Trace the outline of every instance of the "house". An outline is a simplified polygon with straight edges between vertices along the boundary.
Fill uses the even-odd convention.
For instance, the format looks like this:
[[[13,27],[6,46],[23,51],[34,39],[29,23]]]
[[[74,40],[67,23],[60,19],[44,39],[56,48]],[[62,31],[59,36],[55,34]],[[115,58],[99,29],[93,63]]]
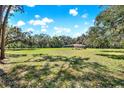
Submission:
[[[66,45],[63,47],[71,47],[77,49],[83,48],[86,49],[87,48],[86,45],[78,44],[69,44],[71,45]]]
[[[82,48],[86,47],[86,45],[78,44],[73,44],[73,47],[76,48]]]

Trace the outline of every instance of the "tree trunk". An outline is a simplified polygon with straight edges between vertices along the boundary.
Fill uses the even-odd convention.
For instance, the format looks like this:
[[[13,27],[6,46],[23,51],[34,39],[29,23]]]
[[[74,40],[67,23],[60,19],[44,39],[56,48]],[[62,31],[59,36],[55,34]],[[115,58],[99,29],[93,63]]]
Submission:
[[[1,41],[1,59],[2,61],[5,57],[5,38],[6,28],[6,24],[8,19],[9,13],[11,9],[12,5],[9,5],[7,9],[7,11],[4,18],[2,26],[2,30]]]
[[[1,59],[4,59],[5,57],[5,28],[4,25],[2,29],[1,42]]]
[[[0,5],[0,59],[1,57],[1,41],[2,29],[2,25],[3,13],[3,7],[4,6]]]

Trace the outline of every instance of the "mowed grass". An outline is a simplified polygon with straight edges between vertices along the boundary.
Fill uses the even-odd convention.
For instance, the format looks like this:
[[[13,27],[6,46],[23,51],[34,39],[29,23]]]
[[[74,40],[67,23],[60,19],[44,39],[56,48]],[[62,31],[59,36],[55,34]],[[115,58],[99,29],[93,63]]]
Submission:
[[[36,48],[38,49],[12,50],[7,50],[6,53],[7,57],[4,61],[7,63],[5,64],[0,64],[0,87],[51,87],[49,88],[58,87],[88,87],[124,87],[124,49],[84,49],[78,50],[70,48]]]

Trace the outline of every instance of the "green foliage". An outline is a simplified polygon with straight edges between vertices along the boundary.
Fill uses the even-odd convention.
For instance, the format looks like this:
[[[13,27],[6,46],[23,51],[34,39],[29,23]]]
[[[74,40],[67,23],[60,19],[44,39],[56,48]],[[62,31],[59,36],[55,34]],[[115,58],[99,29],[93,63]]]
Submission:
[[[51,37],[48,35],[47,34],[33,35],[29,32],[21,32],[21,29],[20,29],[16,27],[8,27],[8,32],[6,36],[7,40],[6,41],[6,47],[11,48],[46,48],[51,47],[56,48],[54,47],[59,48],[65,46],[63,45],[73,44],[73,39],[71,37],[67,36],[57,36]]]
[[[109,6],[105,7],[105,10],[104,10],[96,17],[95,24],[92,28],[91,26],[90,28],[87,35],[87,42],[90,47],[108,48],[122,48],[124,47],[123,43],[124,37],[124,15],[123,17],[124,13],[124,6]]]

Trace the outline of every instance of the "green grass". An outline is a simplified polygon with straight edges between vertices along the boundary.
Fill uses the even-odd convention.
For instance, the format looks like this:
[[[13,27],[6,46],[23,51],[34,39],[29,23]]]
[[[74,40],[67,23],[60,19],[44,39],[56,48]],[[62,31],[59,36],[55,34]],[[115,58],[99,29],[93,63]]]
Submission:
[[[38,49],[22,50],[7,50],[6,53],[7,57],[5,60],[6,64],[0,64],[0,87],[124,87],[124,49],[85,49],[77,50],[69,48],[36,48]]]

